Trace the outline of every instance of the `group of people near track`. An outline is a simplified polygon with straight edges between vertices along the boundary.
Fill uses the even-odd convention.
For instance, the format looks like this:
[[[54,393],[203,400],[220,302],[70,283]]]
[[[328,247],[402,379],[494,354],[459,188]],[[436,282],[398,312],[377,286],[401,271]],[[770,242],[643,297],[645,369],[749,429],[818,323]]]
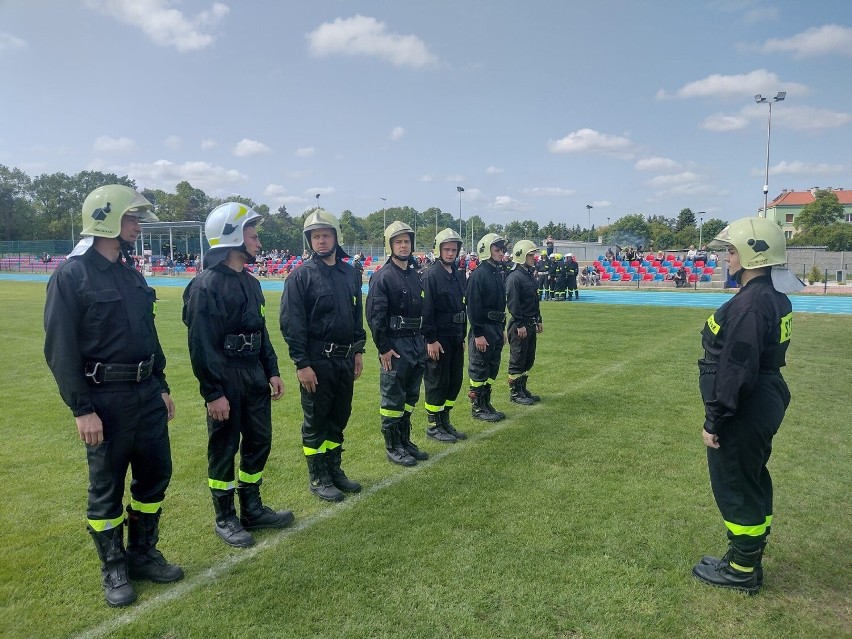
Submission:
[[[540,263],[551,263],[529,239],[510,245],[500,234],[488,233],[475,246],[480,265],[466,278],[456,263],[463,240],[450,228],[435,236],[433,264],[420,274],[413,258],[414,230],[397,220],[383,231],[388,259],[372,276],[364,305],[360,272],[346,258],[337,217],[319,207],[306,216],[302,230],[311,255],[289,275],[281,300],[279,323],[298,380],[302,413],[301,436],[310,492],[325,501],[338,502],[363,488],[343,470],[344,434],[351,414],[354,384],[362,372],[368,329],[376,347],[380,369],[378,419],[388,461],[408,468],[429,457],[412,439],[412,415],[425,387],[425,437],[447,445],[466,439],[450,417],[463,386],[465,349],[467,353],[471,418],[494,423],[506,417],[491,404],[503,348],[509,345],[508,386],[510,402],[528,407],[542,399],[526,388],[542,327]],[[87,526],[99,556],[105,599],[110,606],[127,606],[137,599],[132,581],[144,579],[167,584],[184,578],[183,568],[167,561],[158,548],[162,504],[173,473],[167,424],[176,414],[165,373],[166,361],[155,326],[157,299],[130,255],[144,222],[157,221],[150,202],[129,186],[105,185],[91,192],[82,206],[84,238],[49,280],[44,315],[46,359],[86,447],[89,475]],[[763,579],[761,559],[772,518],[772,486],[765,464],[790,396],[780,372],[791,333],[791,306],[784,292],[794,290],[797,279],[782,267],[786,258],[784,233],[763,218],[745,218],[728,226],[717,236],[743,289],[709,319],[702,334],[705,355],[699,364],[706,417],[703,433],[714,494],[728,529],[730,549],[722,558],[704,557],[693,569],[695,576],[706,582],[756,593]],[[206,407],[208,487],[212,498],[215,535],[231,547],[253,546],[255,530],[291,526],[294,513],[264,504],[261,491],[272,442],[271,404],[285,393],[278,358],[268,334],[266,302],[259,280],[247,271],[263,249],[257,230],[263,217],[243,203],[228,202],[212,210],[204,223],[208,245],[203,270],[184,290],[182,319],[186,326],[190,362]],[[576,293],[576,260],[559,261],[568,293]],[[123,505],[127,470],[132,471],[129,505]]]

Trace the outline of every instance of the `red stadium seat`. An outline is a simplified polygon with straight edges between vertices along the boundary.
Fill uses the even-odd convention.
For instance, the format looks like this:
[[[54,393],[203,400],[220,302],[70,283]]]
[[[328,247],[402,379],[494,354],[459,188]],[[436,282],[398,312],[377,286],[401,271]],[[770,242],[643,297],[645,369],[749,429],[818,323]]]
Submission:
[[[601,280],[610,280],[612,276],[611,275],[611,274],[607,272],[603,272],[602,274],[601,272]]]
[[[712,275],[715,271],[715,269],[711,267],[706,267],[703,269],[703,273],[706,274]]]
[[[688,276],[688,281],[691,283],[693,283],[697,281],[699,276],[693,273]]]
[[[698,260],[694,262],[694,266],[701,268],[702,268],[705,266],[705,262],[701,260]]]
[[[653,281],[654,277],[654,275],[649,273],[644,273],[642,276],[642,280],[645,281]]]

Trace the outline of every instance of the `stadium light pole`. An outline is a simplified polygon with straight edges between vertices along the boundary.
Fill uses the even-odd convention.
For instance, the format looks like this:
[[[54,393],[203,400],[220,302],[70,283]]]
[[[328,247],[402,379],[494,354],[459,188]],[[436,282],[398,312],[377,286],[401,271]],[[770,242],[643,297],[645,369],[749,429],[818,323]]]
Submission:
[[[460,186],[457,186],[457,191],[459,195],[459,235],[461,235],[462,229],[462,198],[461,194],[464,192],[464,188]]]
[[[698,212],[699,218],[699,241],[698,245],[700,250],[702,244],[703,222],[703,216],[707,213],[703,211]]]
[[[767,103],[769,108],[767,135],[766,166],[765,171],[765,182],[763,188],[764,198],[763,217],[767,217],[769,183],[768,182],[770,142],[771,138],[771,123],[772,103],[779,102],[785,100],[786,96],[786,92],[780,90],[775,97],[771,99],[766,98],[759,94],[754,96],[756,103],[760,104]]]
[[[588,212],[589,228],[587,240],[589,242],[591,242],[591,211],[594,207],[591,205],[587,204],[586,207]]]

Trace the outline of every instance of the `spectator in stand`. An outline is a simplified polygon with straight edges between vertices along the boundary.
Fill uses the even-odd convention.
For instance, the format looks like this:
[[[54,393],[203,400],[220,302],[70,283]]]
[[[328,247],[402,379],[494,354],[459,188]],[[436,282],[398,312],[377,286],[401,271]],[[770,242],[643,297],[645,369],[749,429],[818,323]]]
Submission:
[[[689,261],[695,261],[697,252],[694,245],[690,245],[689,249],[687,252],[686,259]]]
[[[718,264],[719,259],[717,254],[715,250],[711,250],[711,251],[708,255],[708,260],[709,262],[713,262]]]
[[[554,252],[554,239],[549,234],[545,241],[545,245],[548,257],[552,256]]]
[[[672,277],[673,282],[674,281],[676,288],[681,288],[686,286],[688,282],[687,277],[687,272],[685,267],[681,265],[676,272]]]
[[[609,247],[606,252],[605,254],[605,258],[606,260],[611,262],[615,260],[615,253],[613,252],[611,247]]]
[[[656,252],[655,260],[661,262],[665,260],[665,253],[666,252],[661,249]]]
[[[696,261],[702,261],[706,263],[708,254],[707,248],[706,244],[702,244],[700,249],[697,252],[695,257]]]

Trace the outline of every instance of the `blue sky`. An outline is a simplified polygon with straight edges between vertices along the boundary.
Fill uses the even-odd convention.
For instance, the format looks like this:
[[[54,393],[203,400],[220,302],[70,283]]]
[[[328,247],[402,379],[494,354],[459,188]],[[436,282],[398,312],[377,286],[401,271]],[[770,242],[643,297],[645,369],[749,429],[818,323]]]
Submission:
[[[755,213],[763,203],[768,107],[752,97],[786,91],[786,100],[773,106],[769,198],[786,188],[852,187],[852,3],[845,0],[781,1],[720,0],[705,2],[678,0],[515,1],[501,0],[212,2],[208,0],[0,0],[0,95],[5,123],[0,129],[0,164],[17,167],[32,175],[93,169],[128,174],[142,187],[170,190],[183,179],[217,197],[239,194],[298,214],[317,202],[337,214],[348,208],[361,217],[387,206],[437,207],[458,214],[460,185],[462,216],[479,215],[489,223],[528,219],[582,224],[601,225],[632,213],[674,216],[685,207],[727,220]]]

